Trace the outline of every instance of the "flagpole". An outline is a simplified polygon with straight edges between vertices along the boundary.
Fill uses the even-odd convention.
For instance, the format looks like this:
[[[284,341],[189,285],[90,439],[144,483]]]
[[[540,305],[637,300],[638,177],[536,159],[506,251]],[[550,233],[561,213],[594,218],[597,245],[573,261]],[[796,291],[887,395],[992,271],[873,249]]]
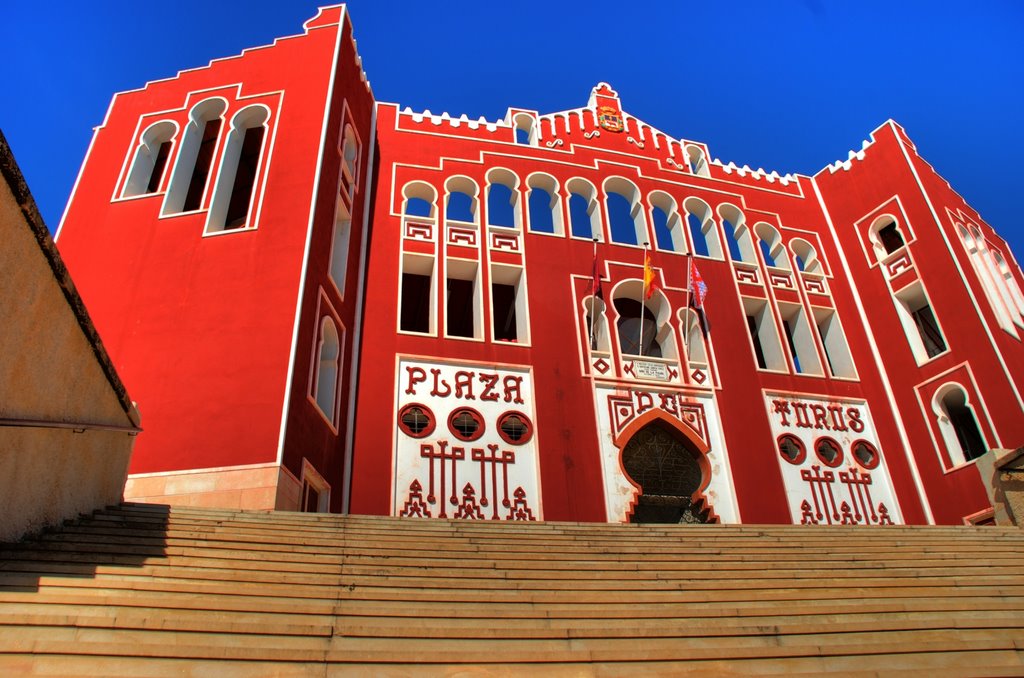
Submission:
[[[597,349],[595,345],[598,319],[597,318],[596,303],[598,294],[597,281],[601,273],[597,268],[597,248],[598,240],[595,236],[593,239],[593,261],[594,273],[592,281],[592,291],[591,300],[589,337],[590,345],[589,347],[591,351]]]
[[[648,258],[647,250],[649,243],[645,241],[643,246],[644,248],[643,264],[644,274],[644,284],[641,291],[641,302],[640,327],[639,338],[640,342],[639,349],[639,355],[643,357],[643,350],[644,344],[643,340],[644,316],[646,309],[646,297],[648,286],[646,279],[646,275]]]
[[[686,309],[687,307],[686,323],[684,329],[684,341],[687,363],[690,361],[690,347],[688,339],[689,326],[690,324],[689,319],[690,307],[692,303],[692,269],[691,255],[688,251],[686,255],[687,277],[686,297],[687,301]]]

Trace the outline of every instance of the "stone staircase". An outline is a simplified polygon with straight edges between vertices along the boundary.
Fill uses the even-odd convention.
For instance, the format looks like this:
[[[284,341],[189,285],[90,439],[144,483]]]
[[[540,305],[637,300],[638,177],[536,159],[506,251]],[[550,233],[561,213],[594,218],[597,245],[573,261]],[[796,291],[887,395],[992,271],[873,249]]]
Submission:
[[[477,675],[768,674],[922,675],[1024,675],[1024,531],[1010,528],[727,526],[653,526],[553,523],[495,523],[177,508],[125,503],[22,543],[0,546],[0,675],[104,676]]]

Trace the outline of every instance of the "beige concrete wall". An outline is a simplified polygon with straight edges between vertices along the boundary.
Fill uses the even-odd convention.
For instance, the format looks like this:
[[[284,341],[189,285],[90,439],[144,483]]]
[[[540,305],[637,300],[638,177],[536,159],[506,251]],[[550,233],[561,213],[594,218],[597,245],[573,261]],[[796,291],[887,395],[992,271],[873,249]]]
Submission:
[[[84,331],[82,316],[75,313],[38,239],[42,220],[31,226],[22,205],[32,202],[27,190],[12,186],[8,164],[4,180],[0,180],[0,420],[22,419],[129,427],[134,425],[101,362],[97,350]],[[76,433],[67,430],[1,426],[0,431],[0,540],[14,540],[23,534],[120,500],[134,437],[125,432],[91,431]],[[29,216],[36,214],[33,202]]]
[[[165,504],[177,506],[189,506],[260,510],[273,510],[277,507],[295,511],[299,501],[294,502],[295,506],[279,506],[280,488],[292,486],[295,481],[287,481],[292,476],[276,464],[239,467],[130,475],[125,486],[125,499],[131,501]],[[280,482],[286,475],[285,482]]]

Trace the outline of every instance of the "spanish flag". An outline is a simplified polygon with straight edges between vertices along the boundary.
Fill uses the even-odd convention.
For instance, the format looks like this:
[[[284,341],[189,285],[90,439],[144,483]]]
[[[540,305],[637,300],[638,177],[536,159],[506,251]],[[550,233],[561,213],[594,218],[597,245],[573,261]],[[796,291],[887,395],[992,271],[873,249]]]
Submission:
[[[650,298],[657,287],[655,280],[655,276],[649,251],[645,249],[644,256],[644,262],[643,291],[645,300]]]

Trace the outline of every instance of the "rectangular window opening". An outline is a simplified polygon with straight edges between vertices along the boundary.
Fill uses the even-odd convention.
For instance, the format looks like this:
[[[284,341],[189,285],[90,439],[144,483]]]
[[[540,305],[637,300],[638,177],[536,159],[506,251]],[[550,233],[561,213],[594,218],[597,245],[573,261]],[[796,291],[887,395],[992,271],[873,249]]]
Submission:
[[[802,374],[803,370],[800,361],[799,354],[793,338],[793,331],[789,320],[784,320],[783,325],[789,349],[794,365],[795,371]]]
[[[914,321],[924,345],[928,357],[933,357],[945,351],[946,345],[931,307],[927,304],[923,304],[917,308],[911,311]]]
[[[743,298],[742,301],[758,368],[779,371],[788,371],[787,364],[780,341],[775,321],[768,304],[764,299],[748,298]]]
[[[446,312],[447,334],[451,336],[471,338],[475,337],[474,288],[474,281],[454,278],[448,278],[446,282]]]
[[[402,273],[402,284],[400,320],[400,327],[402,331],[426,333],[430,333],[430,316],[431,276],[417,273]]]
[[[516,316],[516,287],[510,284],[492,283],[492,308],[494,341],[509,341],[514,342],[518,340]]]
[[[766,369],[767,367],[763,350],[761,344],[758,329],[758,324],[756,318],[751,315],[747,315],[746,318],[749,332],[754,349],[757,366],[761,369]]]
[[[831,374],[838,377],[854,377],[856,374],[851,354],[842,328],[834,310],[816,307],[813,311],[815,324],[824,349],[827,363]]]
[[[919,281],[895,293],[896,309],[915,359],[919,364],[944,352],[947,347],[936,317],[931,308],[925,289]]]

